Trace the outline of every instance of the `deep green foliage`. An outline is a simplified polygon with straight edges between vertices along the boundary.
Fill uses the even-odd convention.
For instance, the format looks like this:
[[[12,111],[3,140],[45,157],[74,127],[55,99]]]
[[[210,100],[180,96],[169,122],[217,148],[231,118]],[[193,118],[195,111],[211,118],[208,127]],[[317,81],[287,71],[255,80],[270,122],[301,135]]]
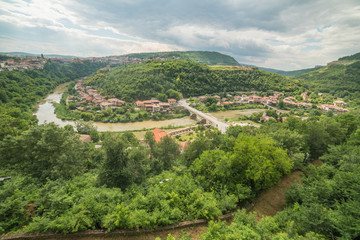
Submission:
[[[209,190],[213,188],[218,189],[225,186],[234,193],[238,187],[238,183],[247,186],[251,186],[253,190],[258,191],[269,187],[278,181],[282,175],[290,173],[292,168],[292,164],[285,151],[274,146],[273,140],[264,136],[247,136],[240,133],[237,138],[232,151],[227,153],[217,149],[203,152],[203,154],[192,163],[191,169],[194,175],[197,177],[204,188]]]
[[[187,51],[183,52],[181,51],[178,51],[174,52],[168,52],[146,53],[138,53],[125,55],[130,58],[149,58],[149,59],[157,57],[166,58],[168,59],[177,58],[184,60],[189,60],[197,63],[211,65],[227,65],[236,66],[240,64],[233,58],[227,55],[222,54],[217,52],[201,51]]]
[[[15,169],[25,174],[28,174],[44,182],[47,178],[52,179],[56,179],[63,178],[68,179],[81,172],[84,166],[84,162],[86,157],[84,144],[79,139],[78,135],[73,132],[60,128],[56,124],[50,123],[52,124],[36,126],[18,136],[9,136],[0,142],[0,160],[2,166],[6,166],[10,169]]]
[[[216,92],[222,92],[225,88],[228,91],[237,91],[246,89],[267,90],[273,90],[288,91],[296,89],[295,83],[288,79],[279,75],[264,72],[257,69],[248,70],[242,69],[212,69],[205,65],[201,65],[193,62],[181,60],[174,60],[160,61],[156,60],[138,64],[127,65],[114,68],[108,73],[99,72],[89,78],[85,83],[94,86],[102,91],[106,95],[115,96],[126,101],[150,99],[152,97],[157,97],[159,93],[167,94],[170,97],[169,91],[177,91],[182,93],[184,97],[203,95]]]
[[[29,129],[30,126],[34,126],[37,122],[36,117],[31,114],[33,110],[33,106],[41,99],[58,85],[92,73],[104,65],[104,63],[96,63],[87,62],[83,63],[73,63],[64,65],[49,63],[45,64],[44,68],[40,70],[10,71],[6,71],[0,72],[0,140],[9,134],[16,135],[25,130]]]
[[[210,221],[209,225],[205,232],[201,235],[201,239],[211,240],[215,240],[240,239],[255,239],[259,240],[264,239],[281,239],[288,240],[286,239],[309,240],[322,240],[326,239],[324,235],[318,234],[311,231],[306,232],[303,236],[297,233],[291,232],[292,229],[282,229],[276,219],[271,217],[267,217],[263,218],[258,222],[256,222],[256,217],[255,213],[247,215],[245,211],[240,211],[235,214],[232,223],[227,227],[226,222],[222,221]]]
[[[328,66],[321,68],[296,76],[300,81],[306,88],[319,91],[320,92],[332,93],[334,95],[338,97],[342,97],[346,96],[350,93],[356,92],[360,90],[359,78],[360,76],[360,63],[357,58],[357,60],[353,60],[349,62],[349,60],[341,59],[342,60],[334,63],[330,63]]]
[[[140,146],[136,139],[133,135],[122,135],[122,137],[116,137],[109,135],[105,138],[103,145],[105,152],[105,159],[100,171],[99,176],[99,183],[108,187],[116,187],[124,189],[134,183],[141,183],[145,176],[145,169],[146,153],[144,148]]]

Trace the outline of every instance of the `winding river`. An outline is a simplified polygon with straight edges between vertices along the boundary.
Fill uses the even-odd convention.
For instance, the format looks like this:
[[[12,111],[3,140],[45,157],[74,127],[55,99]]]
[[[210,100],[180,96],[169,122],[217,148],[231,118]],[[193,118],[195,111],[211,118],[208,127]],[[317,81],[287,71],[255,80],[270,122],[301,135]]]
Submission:
[[[184,118],[172,119],[168,120],[156,121],[151,120],[139,122],[127,123],[108,123],[96,122],[93,124],[97,127],[98,131],[104,132],[109,131],[129,131],[140,130],[146,128],[157,128],[169,126],[182,126],[195,124],[196,122],[188,117],[182,117]],[[39,124],[54,122],[56,124],[62,127],[69,124],[75,126],[74,121],[65,121],[58,118],[54,112],[55,108],[54,109],[53,103],[59,103],[62,95],[66,89],[67,83],[60,85],[54,89],[54,92],[50,94],[44,99],[39,103],[38,110],[34,113],[37,117],[39,121]]]

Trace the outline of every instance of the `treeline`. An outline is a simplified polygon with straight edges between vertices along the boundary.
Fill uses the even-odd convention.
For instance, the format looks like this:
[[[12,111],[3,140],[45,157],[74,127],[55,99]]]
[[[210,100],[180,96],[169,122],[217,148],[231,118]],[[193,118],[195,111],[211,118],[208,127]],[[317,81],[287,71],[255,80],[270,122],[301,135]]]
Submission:
[[[105,95],[114,96],[126,101],[132,101],[136,99],[144,100],[152,97],[156,97],[160,94],[167,94],[172,91],[181,92],[184,97],[196,96],[229,91],[242,91],[252,89],[263,91],[269,90],[282,91],[292,91],[297,89],[295,82],[279,75],[261,71],[255,68],[250,70],[242,69],[221,69],[217,68],[213,70],[207,66],[192,62],[183,60],[168,60],[164,61],[156,60],[143,63],[116,67],[109,72],[98,72],[84,82],[102,91]]]
[[[287,195],[288,207],[273,218],[266,218],[258,223],[243,214],[236,217],[232,225],[228,227],[223,223],[211,223],[204,237],[210,239],[227,239],[234,233],[258,239],[279,236],[290,238],[312,237],[316,239],[355,236],[360,233],[358,225],[360,218],[356,206],[360,204],[358,147],[360,140],[359,117],[350,113],[331,117],[314,117],[306,121],[290,117],[284,123],[268,122],[259,129],[230,127],[224,135],[216,130],[198,129],[196,139],[181,153],[175,141],[166,136],[157,144],[151,132],[146,133],[144,147],[132,133],[116,134],[104,134],[100,137],[103,143],[101,148],[95,148],[94,144],[81,142],[71,126],[60,128],[53,124],[37,126],[17,136],[9,136],[0,142],[1,176],[12,176],[11,180],[4,181],[0,189],[0,233],[29,232],[56,232],[67,233],[90,229],[147,229],[200,218],[213,219],[240,206],[244,207],[252,201],[260,191],[276,184],[284,174],[288,174],[294,169],[303,169],[305,176],[303,183],[292,188]],[[326,163],[320,167],[306,167],[309,161],[320,157]]]
[[[36,117],[31,114],[34,109],[34,105],[47,94],[51,92],[57,85],[70,81],[83,76],[89,75],[105,65],[102,63],[94,63],[90,62],[78,63],[73,63],[64,65],[51,63],[50,62],[45,64],[44,68],[40,70],[10,71],[6,71],[0,72],[0,139],[2,139],[8,134],[16,134],[27,129],[31,126],[37,123]]]
[[[170,59],[171,58],[178,58],[184,60],[189,60],[197,63],[211,65],[223,65],[238,66],[239,64],[234,58],[228,55],[222,54],[217,52],[203,51],[174,51],[172,52],[167,52],[145,53],[137,53],[125,55],[126,57],[133,58],[146,58],[150,59],[158,57]]]

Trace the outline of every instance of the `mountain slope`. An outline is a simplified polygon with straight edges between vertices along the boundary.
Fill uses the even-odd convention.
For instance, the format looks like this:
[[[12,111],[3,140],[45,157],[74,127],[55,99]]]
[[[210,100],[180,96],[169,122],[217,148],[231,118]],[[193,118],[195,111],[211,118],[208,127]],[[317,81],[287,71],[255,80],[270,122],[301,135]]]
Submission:
[[[143,53],[136,53],[132,54],[122,55],[130,58],[156,58],[156,57],[160,58],[164,58],[168,59],[177,58],[184,60],[188,60],[196,62],[201,64],[214,65],[228,65],[235,66],[240,65],[233,57],[223,54],[217,52],[203,51],[175,51],[173,52],[165,52]]]
[[[259,67],[259,69],[265,71],[278,74],[284,76],[288,77],[292,77],[305,73],[315,70],[321,67],[316,67],[312,68],[304,69],[290,71],[286,71],[274,69],[268,68]]]
[[[138,99],[141,100],[156,97],[160,94],[168,94],[171,89],[182,93],[184,97],[197,96],[213,93],[217,93],[233,91],[256,90],[265,91],[270,90],[287,91],[296,90],[296,83],[292,80],[276,74],[269,73],[253,68],[237,66],[216,66],[212,67],[185,60],[176,60],[157,60],[144,62],[144,63],[119,66],[114,68],[109,72],[98,71],[95,75],[89,77],[85,84],[94,86],[103,92],[104,94],[117,97],[127,101]]]
[[[355,92],[360,91],[360,54],[355,54],[355,55],[348,57],[341,58],[337,61],[331,62],[327,66],[296,76],[299,81],[304,84],[305,87],[322,92],[328,92],[337,93],[341,92],[346,95],[348,91],[349,92]]]

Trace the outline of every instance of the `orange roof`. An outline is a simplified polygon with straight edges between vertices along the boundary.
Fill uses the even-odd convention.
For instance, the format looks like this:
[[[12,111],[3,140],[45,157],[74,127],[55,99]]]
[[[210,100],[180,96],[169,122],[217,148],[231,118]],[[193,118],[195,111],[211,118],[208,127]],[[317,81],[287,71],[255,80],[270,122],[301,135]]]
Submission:
[[[176,102],[176,99],[168,99],[168,102]]]
[[[160,129],[154,128],[156,129],[152,130],[153,134],[154,134],[154,138],[157,143],[161,141],[161,137],[162,138],[166,136],[169,136],[166,132]]]

